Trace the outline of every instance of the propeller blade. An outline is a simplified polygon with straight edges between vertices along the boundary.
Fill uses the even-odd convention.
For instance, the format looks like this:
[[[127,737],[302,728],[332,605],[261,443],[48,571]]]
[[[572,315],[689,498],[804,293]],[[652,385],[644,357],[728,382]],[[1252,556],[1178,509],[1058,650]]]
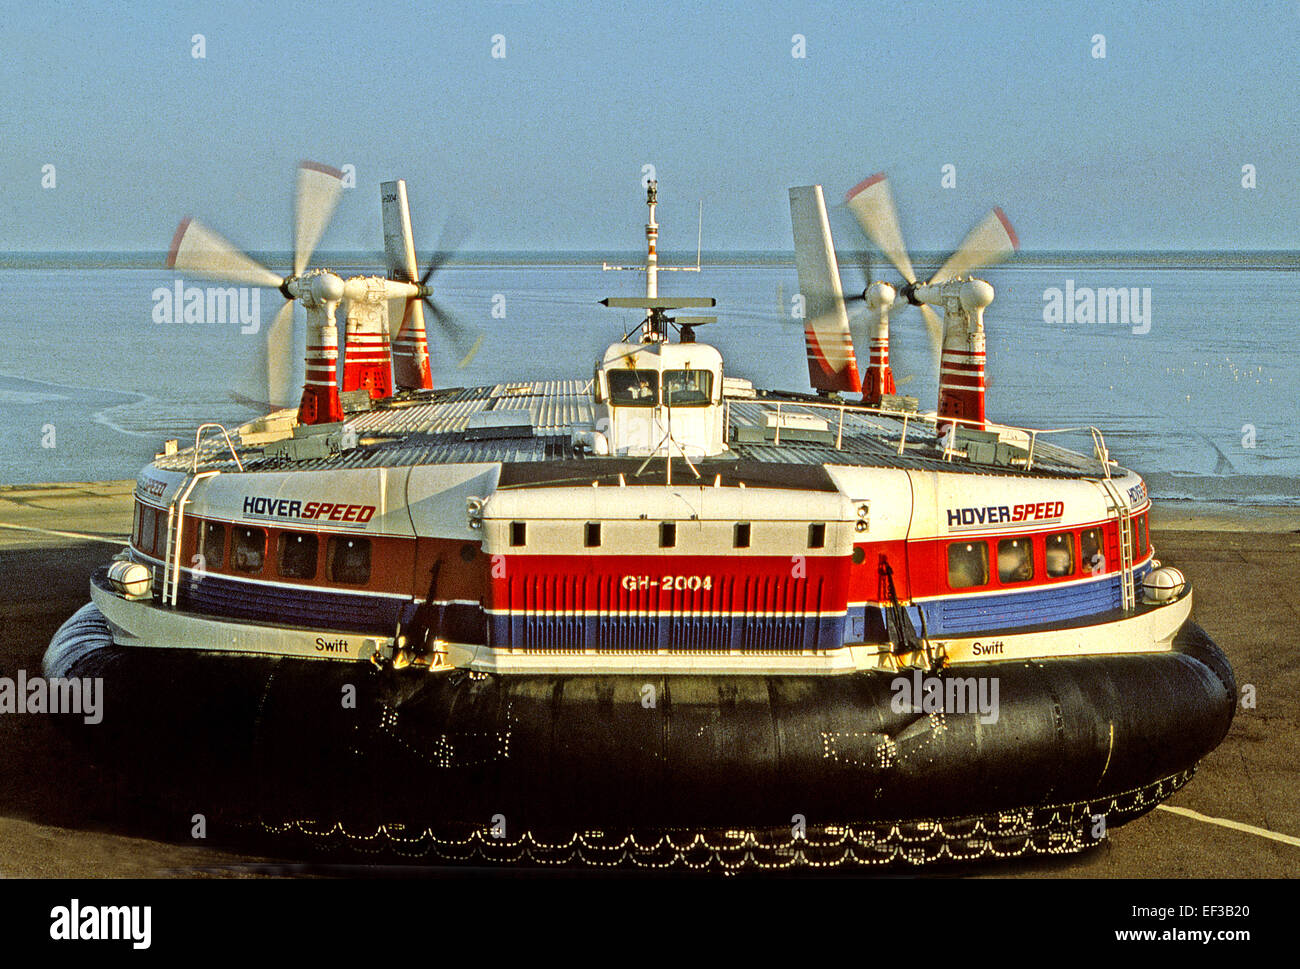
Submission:
[[[916,281],[915,273],[902,239],[897,216],[897,212],[887,178],[884,173],[878,173],[861,182],[847,193],[845,201],[865,233],[895,267],[909,284]]]
[[[457,365],[458,369],[463,369],[472,361],[481,347],[485,334],[463,324],[452,315],[428,298],[424,298],[423,302],[428,306],[436,324],[437,331],[451,344],[453,349],[461,358]]]
[[[921,304],[920,309],[925,322],[936,368],[941,356],[943,341],[943,325],[935,310],[929,304]]]
[[[167,267],[223,281],[259,286],[278,288],[283,282],[282,278],[244,253],[226,239],[196,220],[186,217],[180,224],[174,236],[166,262]]]
[[[1018,237],[1001,208],[994,208],[968,235],[930,281],[935,283],[966,275],[979,269],[1002,261],[1019,249]]]
[[[256,354],[250,371],[231,393],[233,400],[248,406],[267,411],[293,406],[297,403],[294,369],[296,360],[293,344],[294,301],[286,301],[278,312]]]
[[[471,231],[467,224],[457,219],[451,219],[444,227],[439,240],[438,248],[432,255],[425,271],[419,281],[423,285],[427,285],[431,277],[458,251],[462,248]]]
[[[286,301],[276,316],[267,334],[265,345],[265,369],[268,391],[267,399],[272,406],[278,408],[292,406],[296,401],[296,387],[294,373],[296,360],[293,344],[294,301]]]
[[[337,169],[311,161],[303,161],[298,168],[297,186],[295,203],[294,276],[300,275],[306,270],[313,252],[332,216],[341,194],[343,173]]]

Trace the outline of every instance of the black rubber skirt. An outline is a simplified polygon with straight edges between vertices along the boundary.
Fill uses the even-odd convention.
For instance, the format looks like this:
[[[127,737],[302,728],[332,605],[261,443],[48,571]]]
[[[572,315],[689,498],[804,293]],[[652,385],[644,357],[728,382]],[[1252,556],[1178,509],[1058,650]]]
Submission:
[[[994,816],[1004,810],[1100,800],[1187,772],[1222,741],[1234,717],[1236,686],[1225,656],[1196,625],[1185,624],[1171,653],[990,663],[935,673],[940,682],[958,676],[997,683],[997,712],[914,709],[901,699],[897,673],[871,672],[833,676],[668,675],[510,676],[383,669],[364,663],[237,656],[215,652],[117,646],[99,610],[88,604],[59,629],[45,657],[45,676],[103,678],[102,723],[63,718],[92,755],[194,807],[275,823],[303,819],[351,825],[435,826],[560,832],[792,826]]]

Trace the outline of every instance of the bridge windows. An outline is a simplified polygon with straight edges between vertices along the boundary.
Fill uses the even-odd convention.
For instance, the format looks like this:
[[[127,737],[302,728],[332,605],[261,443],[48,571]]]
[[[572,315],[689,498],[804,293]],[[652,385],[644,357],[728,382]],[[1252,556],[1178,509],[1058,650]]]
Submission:
[[[265,530],[260,528],[236,527],[233,532],[231,558],[233,566],[236,570],[252,574],[263,571],[267,537]]]
[[[668,370],[664,372],[664,403],[669,406],[677,407],[684,406],[703,406],[712,402],[712,382],[713,374],[707,370],[683,370]]]
[[[278,570],[280,576],[289,578],[314,579],[317,569],[318,540],[316,534],[286,531],[281,533],[279,540],[279,555]]]
[[[1138,517],[1138,544],[1135,553],[1135,560],[1139,560],[1146,557],[1148,550],[1148,515],[1144,513]]]
[[[1027,537],[999,539],[997,555],[999,580],[1002,584],[1028,581],[1034,577],[1034,569],[1032,539]]]
[[[1046,548],[1045,561],[1046,572],[1049,577],[1058,578],[1073,575],[1075,571],[1075,539],[1070,531],[1046,535],[1045,544]]]
[[[355,537],[330,537],[327,548],[328,570],[329,579],[339,583],[360,585],[369,582],[371,567],[371,548],[369,539]]]
[[[987,543],[982,542],[954,543],[948,546],[948,581],[951,588],[964,588],[986,584],[989,580],[989,560]]]
[[[646,369],[617,369],[611,368],[607,372],[611,403],[617,406],[636,406],[653,407],[658,403],[659,371]]]

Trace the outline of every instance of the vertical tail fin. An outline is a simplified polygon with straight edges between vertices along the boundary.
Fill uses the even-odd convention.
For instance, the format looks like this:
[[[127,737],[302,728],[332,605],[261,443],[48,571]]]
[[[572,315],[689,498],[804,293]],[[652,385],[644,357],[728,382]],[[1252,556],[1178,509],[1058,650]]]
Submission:
[[[789,188],[790,205],[796,262],[801,296],[804,302],[804,320],[810,384],[818,391],[837,391],[860,392],[862,387],[846,311],[821,185]]]
[[[394,381],[399,388],[432,389],[423,307],[420,299],[410,299],[389,307],[390,319],[400,318],[401,322],[392,344],[392,361]],[[385,250],[390,276],[414,282],[419,280],[419,268],[416,259],[405,181],[397,180],[381,184],[381,200]]]

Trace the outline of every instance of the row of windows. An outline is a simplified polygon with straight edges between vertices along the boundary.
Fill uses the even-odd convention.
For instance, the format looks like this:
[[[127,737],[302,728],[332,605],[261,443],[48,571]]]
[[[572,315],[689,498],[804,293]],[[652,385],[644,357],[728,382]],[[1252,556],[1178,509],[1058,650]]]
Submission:
[[[1049,534],[1044,537],[1042,562],[1044,574],[1051,579],[1102,572],[1107,568],[1102,547],[1102,529],[1094,527],[1076,533],[1068,531]],[[949,543],[947,550],[948,584],[953,589],[982,586],[990,582],[990,540]],[[1034,539],[1031,535],[996,540],[996,566],[999,584],[1012,584],[1031,581],[1038,575]],[[1129,520],[1128,526],[1135,561],[1145,557],[1147,549],[1147,523],[1145,514]]]
[[[646,369],[610,369],[607,374],[611,403],[622,406],[638,406],[651,407],[661,403],[659,371]],[[708,405],[712,400],[712,372],[705,370],[683,370],[663,371],[662,404],[675,407]]]
[[[275,559],[275,574],[282,578],[315,580],[320,570],[320,536],[312,532],[280,531],[272,544],[265,528],[227,525],[220,522],[203,521],[198,523],[199,533],[197,546],[202,568],[209,571],[222,571],[228,560],[230,570],[260,576],[266,569],[268,556]],[[369,581],[371,569],[370,539],[350,536],[329,536],[325,544],[324,565],[325,579],[343,584],[362,585]],[[166,555],[167,513],[137,504],[137,517],[133,535],[133,545],[146,555]],[[227,530],[230,530],[229,555],[227,559]],[[274,544],[274,556],[269,555]]]
[[[733,524],[733,547],[738,549],[751,548],[752,526],[751,522],[738,522]],[[600,548],[603,540],[602,522],[587,522],[584,526],[584,548]],[[526,547],[528,538],[527,522],[514,521],[509,524],[510,547],[518,548]],[[674,548],[677,543],[677,522],[660,522],[659,529],[659,548]],[[825,547],[826,535],[826,523],[810,523],[808,527],[807,548],[820,549]]]
[[[350,536],[328,536],[324,558],[325,576],[329,581],[343,584],[362,585],[369,581],[371,569],[371,548],[369,539]],[[281,531],[274,541],[275,574],[282,578],[312,580],[317,579],[320,568],[320,536],[313,533]],[[259,575],[265,572],[271,544],[264,528],[233,525],[230,529],[230,567],[233,571]],[[227,526],[218,522],[203,522],[200,537],[199,553],[208,569],[219,569],[225,560]]]

